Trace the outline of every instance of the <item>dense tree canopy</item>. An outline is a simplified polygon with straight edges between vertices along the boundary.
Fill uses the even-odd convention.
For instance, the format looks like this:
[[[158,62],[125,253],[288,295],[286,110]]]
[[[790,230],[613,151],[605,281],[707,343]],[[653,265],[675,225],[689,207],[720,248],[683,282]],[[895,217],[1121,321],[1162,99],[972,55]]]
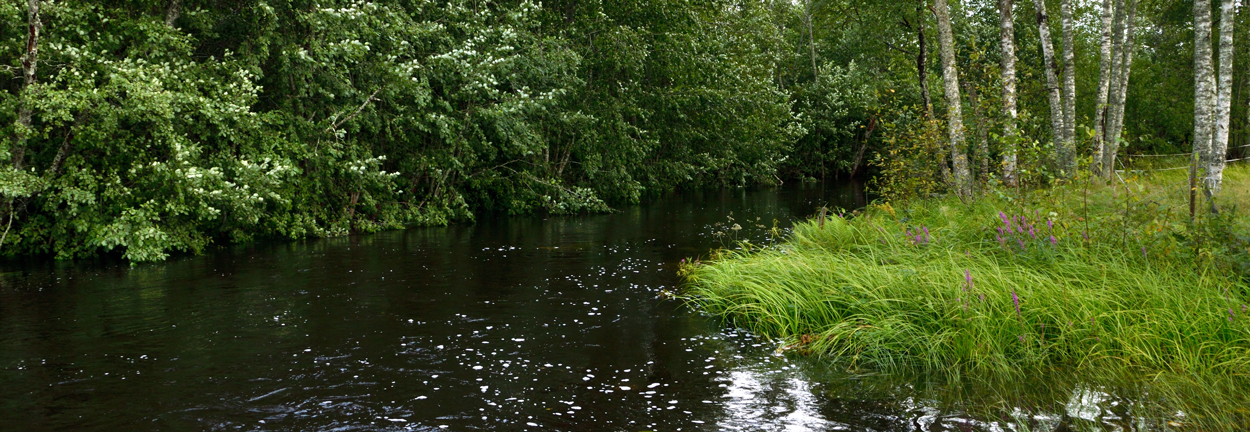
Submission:
[[[1006,134],[1001,87],[1000,4],[986,0],[949,1],[954,59],[961,80],[962,110],[948,109],[931,0],[750,0],[489,1],[483,0],[167,0],[91,1],[30,0],[0,3],[0,63],[5,75],[0,94],[0,225],[0,251],[7,255],[49,254],[68,259],[112,250],[134,261],[160,260],[172,251],[201,251],[205,246],[270,237],[302,238],[471,219],[482,212],[560,214],[602,211],[678,187],[755,184],[875,173],[883,193],[942,192],[951,187],[945,113],[961,111],[967,131],[965,146],[977,184],[998,181],[1005,149],[1018,147],[1022,182],[1056,179],[1044,65],[1032,0],[1016,0],[1014,34],[1020,115]],[[1193,127],[1192,1],[1140,0],[1124,135],[1128,152],[1187,152]],[[1072,7],[1075,66],[1058,65],[1061,74],[1073,74],[1076,158],[1088,161],[1094,137],[1102,2],[1054,0],[1051,11]],[[1245,91],[1234,85],[1230,147],[1247,140]],[[1063,47],[1061,19],[1053,19],[1055,47]]]

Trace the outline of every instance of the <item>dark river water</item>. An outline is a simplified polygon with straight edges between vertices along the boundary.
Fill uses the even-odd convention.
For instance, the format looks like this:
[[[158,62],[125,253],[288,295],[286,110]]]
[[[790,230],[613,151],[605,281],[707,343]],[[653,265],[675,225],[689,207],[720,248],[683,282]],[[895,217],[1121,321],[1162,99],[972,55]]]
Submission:
[[[424,228],[314,241],[241,247],[132,267],[122,262],[8,264],[0,278],[0,430],[623,430],[966,430],[972,425],[905,397],[867,398],[840,394],[845,385],[829,388],[802,357],[774,354],[778,344],[737,332],[663,295],[678,286],[677,263],[729,242],[713,234],[719,223],[741,223],[737,236],[767,242],[763,227],[785,227],[824,206],[852,208],[864,205],[863,190],[854,185],[806,185],[760,190],[737,189],[676,194],[610,215],[505,218],[443,228]]]

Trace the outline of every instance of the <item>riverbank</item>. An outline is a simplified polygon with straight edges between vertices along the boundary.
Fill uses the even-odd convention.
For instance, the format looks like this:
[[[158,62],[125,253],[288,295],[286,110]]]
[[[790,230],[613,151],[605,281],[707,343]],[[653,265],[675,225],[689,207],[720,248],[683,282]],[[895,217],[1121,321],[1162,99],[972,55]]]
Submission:
[[[951,197],[871,206],[853,218],[839,214],[797,225],[788,240],[776,247],[717,252],[712,259],[686,267],[686,295],[708,312],[756,333],[783,340],[786,346],[857,371],[938,375],[950,378],[981,376],[1006,381],[1057,368],[1094,373],[1113,370],[1147,378],[1146,383],[1189,383],[1154,388],[1154,396],[1204,391],[1205,397],[1176,396],[1179,400],[1243,398],[1250,373],[1250,315],[1245,278],[1249,264],[1250,221],[1243,215],[1250,201],[1250,169],[1241,165],[1228,170],[1219,215],[1203,211],[1190,223],[1186,175],[1179,171],[1148,175],[1128,173],[1124,181],[1107,186],[1080,182],[1037,192],[990,191],[969,205]],[[1238,420],[1212,411],[1205,418],[1218,425]],[[1188,412],[1208,411],[1202,407],[1189,407]]]

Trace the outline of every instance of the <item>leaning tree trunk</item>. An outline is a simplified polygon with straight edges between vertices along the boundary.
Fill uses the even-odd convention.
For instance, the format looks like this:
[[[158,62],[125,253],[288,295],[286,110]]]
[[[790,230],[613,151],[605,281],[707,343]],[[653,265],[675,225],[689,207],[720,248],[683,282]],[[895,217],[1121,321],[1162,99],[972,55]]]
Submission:
[[[807,27],[811,60],[813,73],[813,82],[819,82],[818,72],[814,42],[813,22],[812,0],[805,1],[806,6],[805,11],[805,23]]]
[[[1091,171],[1096,174],[1101,174],[1101,163],[1106,133],[1106,119],[1110,84],[1112,53],[1112,31],[1114,11],[1112,0],[1103,0],[1101,28],[1101,50],[1099,84],[1097,97],[1094,127],[1094,137],[1091,166]]]
[[[965,80],[963,84],[968,95],[969,103],[972,108],[974,120],[976,124],[977,139],[975,154],[970,158],[975,166],[975,179],[987,180],[989,171],[989,132],[988,123],[983,114],[975,85]]]
[[[1109,97],[1104,129],[1105,129],[1104,143],[1101,153],[1098,157],[1101,168],[1101,175],[1105,180],[1110,180],[1114,172],[1114,149],[1119,147],[1118,136],[1115,132],[1116,116],[1119,111],[1117,106],[1125,87],[1121,86],[1124,76],[1123,71],[1126,40],[1126,9],[1124,0],[1115,0],[1112,37],[1112,51],[1109,82]]]
[[[1075,173],[1075,143],[1076,139],[1075,124],[1076,83],[1075,76],[1075,63],[1072,8],[1071,4],[1072,0],[1060,0],[1063,47],[1063,88],[1062,93],[1063,105],[1064,143],[1062,148],[1060,164],[1064,176],[1070,176]],[[1040,2],[1045,0],[1036,0]]]
[[[14,142],[10,153],[14,169],[18,171],[22,170],[25,158],[26,142],[29,136],[33,110],[29,102],[31,89],[37,82],[39,39],[42,28],[40,13],[40,0],[27,0],[27,10],[28,36],[24,54],[21,59],[23,83],[22,90],[23,94],[19,96],[17,121],[14,130]]]
[[[953,168],[953,174],[956,193],[962,198],[970,198],[972,194],[972,185],[968,160],[965,150],[965,130],[962,119],[958,72],[957,71],[952,27],[946,0],[934,0],[934,12],[937,18],[943,75],[944,89],[948,107],[948,128]]]
[[[1005,184],[1013,187],[1018,184],[1016,169],[1017,160],[1016,123],[1018,115],[1016,97],[1016,83],[1013,11],[1013,0],[999,0],[1001,52],[1001,78],[1003,87],[1004,127],[1004,147],[1002,151],[1002,176]]]
[[[1211,15],[1210,0],[1194,0],[1194,81],[1195,85],[1194,138],[1193,149],[1194,155],[1199,161],[1199,165],[1205,167],[1210,163],[1212,137],[1214,130],[1213,124],[1214,96],[1214,84],[1212,64],[1211,35]],[[1204,183],[1204,191],[1209,197],[1210,189]],[[1202,173],[1192,172],[1191,175],[1197,178]]]
[[[1211,151],[1211,158],[1207,170],[1205,182],[1207,188],[1213,195],[1218,194],[1221,188],[1223,171],[1226,161],[1230,127],[1234,58],[1234,46],[1235,0],[1223,0],[1221,4],[1221,15],[1219,39],[1219,63],[1217,100],[1215,110],[1215,128]]]
[[[1114,102],[1114,121],[1111,136],[1114,140],[1113,145],[1107,148],[1107,165],[1113,167],[1120,146],[1123,141],[1122,136],[1125,119],[1125,111],[1127,95],[1136,43],[1135,36],[1136,13],[1139,0],[1130,0],[1127,13],[1124,33],[1123,53],[1121,57],[1121,63],[1119,70],[1117,98]]]
[[[918,78],[924,105],[925,112],[929,118],[933,118],[932,108],[932,104],[928,82],[928,69],[927,71],[928,58],[927,54],[928,50],[924,27],[925,17],[923,11],[923,0],[917,5],[917,32],[918,40],[917,63]]]
[[[168,6],[166,11],[165,22],[166,26],[173,28],[181,13],[181,0],[172,0]]]
[[[1035,0],[1037,25],[1039,29],[1039,35],[1043,53],[1044,67],[1050,107],[1053,140],[1056,151],[1056,161],[1061,170],[1063,169],[1063,162],[1067,153],[1066,147],[1064,117],[1061,90],[1055,70],[1055,61],[1053,45],[1051,39],[1049,20],[1044,0]]]

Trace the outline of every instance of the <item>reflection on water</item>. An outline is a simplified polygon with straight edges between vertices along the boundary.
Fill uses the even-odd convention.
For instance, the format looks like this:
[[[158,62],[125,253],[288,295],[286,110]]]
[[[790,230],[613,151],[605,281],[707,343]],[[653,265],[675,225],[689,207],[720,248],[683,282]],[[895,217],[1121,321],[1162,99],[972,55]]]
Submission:
[[[855,186],[800,185],[778,190],[733,190],[678,194],[610,215],[499,220],[446,228],[428,228],[308,242],[246,247],[137,267],[110,262],[10,264],[0,283],[0,430],[698,430],[1001,430],[1000,422],[975,422],[899,393],[844,393],[856,380],[809,374],[813,361],[773,354],[776,344],[729,330],[657,294],[675,288],[677,263],[721,244],[711,233],[731,213],[740,220],[779,221],[782,228],[826,205],[852,209],[864,205],[863,193]],[[1092,400],[1070,409],[1075,417],[1107,401]]]

